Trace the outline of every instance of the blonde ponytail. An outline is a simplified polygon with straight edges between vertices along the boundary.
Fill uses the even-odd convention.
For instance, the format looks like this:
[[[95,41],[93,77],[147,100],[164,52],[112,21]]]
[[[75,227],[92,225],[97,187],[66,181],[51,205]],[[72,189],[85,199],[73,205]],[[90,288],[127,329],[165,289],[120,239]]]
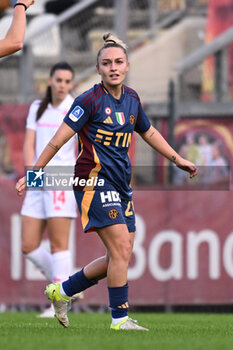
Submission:
[[[97,65],[98,67],[99,57],[102,51],[103,50],[109,47],[118,47],[122,49],[125,54],[127,59],[128,59],[127,49],[127,45],[121,40],[112,34],[112,33],[108,32],[110,33],[105,33],[102,38],[103,38],[104,42],[104,46],[100,49],[97,55]]]
[[[116,44],[123,47],[126,51],[127,49],[127,45],[121,40],[112,34],[112,33],[108,32],[110,33],[106,33],[103,35],[104,45],[105,46],[109,44]]]

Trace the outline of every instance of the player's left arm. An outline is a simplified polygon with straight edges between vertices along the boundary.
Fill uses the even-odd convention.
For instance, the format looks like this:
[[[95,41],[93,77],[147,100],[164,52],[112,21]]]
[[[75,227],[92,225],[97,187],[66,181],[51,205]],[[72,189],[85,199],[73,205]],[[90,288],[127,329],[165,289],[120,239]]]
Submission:
[[[59,150],[76,132],[70,127],[65,123],[63,122],[53,137],[49,142],[42,152],[35,164],[33,168],[34,170],[38,170],[45,167],[48,163],[54,156]],[[19,179],[19,180],[16,185],[16,190],[18,194],[18,195],[22,195],[24,188],[25,190],[26,184],[26,177],[24,176],[23,178]]]
[[[194,177],[197,174],[198,170],[196,166],[191,162],[183,158],[172,148],[158,131],[152,126],[150,126],[150,128],[145,132],[139,135],[144,139],[145,143],[146,142],[153,148],[169,160],[176,164],[176,166],[190,173],[190,178]]]

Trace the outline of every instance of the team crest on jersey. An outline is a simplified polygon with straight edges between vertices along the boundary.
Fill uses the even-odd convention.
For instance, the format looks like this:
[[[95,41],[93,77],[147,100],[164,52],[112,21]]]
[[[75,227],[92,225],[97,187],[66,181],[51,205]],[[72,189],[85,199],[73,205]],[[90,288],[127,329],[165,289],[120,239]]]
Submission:
[[[124,125],[125,121],[124,113],[122,112],[115,112],[116,117],[117,121],[120,125]]]
[[[132,113],[129,118],[130,123],[132,126],[135,122],[135,117]]]
[[[81,117],[84,113],[84,111],[80,106],[76,106],[69,115],[69,117],[73,122],[77,122]]]
[[[112,111],[110,107],[106,107],[105,109],[105,113],[108,115],[109,115],[113,112]]]
[[[113,208],[109,210],[109,216],[111,219],[115,219],[118,218],[119,214],[119,211],[117,209]]]

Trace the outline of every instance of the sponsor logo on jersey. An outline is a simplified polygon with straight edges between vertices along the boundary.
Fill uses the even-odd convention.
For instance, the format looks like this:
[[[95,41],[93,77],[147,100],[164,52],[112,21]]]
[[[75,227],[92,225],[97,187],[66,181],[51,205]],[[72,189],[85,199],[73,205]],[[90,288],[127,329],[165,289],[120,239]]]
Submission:
[[[104,123],[109,124],[113,124],[113,122],[110,116],[108,116],[104,121]]]
[[[84,113],[84,111],[80,106],[76,106],[69,115],[69,117],[73,122],[77,122],[81,117]]]
[[[106,107],[105,109],[105,113],[108,115],[109,115],[113,112],[112,111],[110,107]]]
[[[39,170],[27,170],[26,173],[26,187],[31,188],[39,188],[44,186],[44,176],[45,172],[41,169]]]
[[[111,209],[110,209],[108,213],[110,218],[113,219],[114,219],[118,218],[119,214],[119,211],[117,209],[113,208]]]
[[[103,192],[100,192],[101,203],[112,202],[121,202],[120,196],[118,192],[114,191],[107,191]]]
[[[124,125],[125,121],[124,113],[122,112],[115,112],[116,117],[117,121],[120,125]]]
[[[129,118],[130,123],[132,126],[135,122],[135,117],[132,113]]]
[[[105,131],[106,130],[97,129],[97,131],[95,141],[100,143],[104,143],[102,144],[109,146],[111,141],[114,134],[113,132]]]
[[[116,133],[100,129],[97,129],[97,131],[95,137],[95,142],[101,143],[107,146],[110,146],[111,144],[117,147],[129,147],[131,140],[132,135],[131,133],[117,132]],[[111,139],[115,138],[114,139],[114,140]]]

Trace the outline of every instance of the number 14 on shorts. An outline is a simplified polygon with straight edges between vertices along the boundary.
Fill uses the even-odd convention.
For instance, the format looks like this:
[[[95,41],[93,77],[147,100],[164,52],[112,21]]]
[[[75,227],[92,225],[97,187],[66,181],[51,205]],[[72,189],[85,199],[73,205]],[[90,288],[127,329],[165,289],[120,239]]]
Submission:
[[[53,191],[53,199],[54,209],[56,210],[60,210],[62,207],[66,202],[66,200],[65,191]]]

